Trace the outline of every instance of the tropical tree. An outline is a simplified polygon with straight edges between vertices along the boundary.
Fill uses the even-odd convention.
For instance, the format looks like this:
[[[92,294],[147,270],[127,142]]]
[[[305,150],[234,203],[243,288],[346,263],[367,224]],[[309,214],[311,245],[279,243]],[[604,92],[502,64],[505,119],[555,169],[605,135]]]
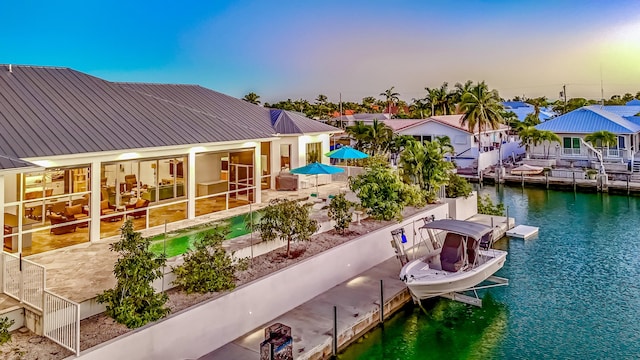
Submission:
[[[352,140],[356,141],[354,147],[357,149],[363,151],[365,150],[367,144],[369,131],[369,126],[365,125],[363,121],[356,121],[355,124],[346,128],[346,132]]]
[[[311,204],[307,204],[303,205],[297,201],[282,199],[272,199],[270,203],[263,211],[262,217],[258,226],[261,236],[264,241],[270,241],[279,238],[287,241],[286,257],[290,257],[290,245],[292,241],[308,241],[311,237],[318,229],[318,225],[317,220],[310,219],[310,210]]]
[[[471,91],[463,95],[460,107],[463,112],[464,110],[464,115],[461,121],[462,125],[467,125],[470,132],[475,133],[476,125],[478,128],[478,150],[480,153],[481,147],[481,140],[482,130],[490,127],[496,130],[504,121],[501,115],[503,108],[500,102],[499,93],[495,90],[490,90],[483,80],[482,82],[476,84]]]
[[[409,142],[400,156],[400,165],[402,169],[402,176],[404,181],[409,184],[414,184],[420,187],[423,192],[426,201],[430,203],[436,200],[439,188],[447,183],[449,179],[450,170],[454,167],[453,164],[445,159],[445,153],[452,151],[450,144],[446,145],[437,139],[430,142],[421,142],[415,141]]]
[[[373,124],[369,126],[369,130],[366,138],[371,155],[381,154],[387,151],[388,146],[392,139],[393,133],[392,129],[384,123],[374,119],[372,123]]]
[[[116,252],[120,255],[114,265],[113,272],[117,282],[114,288],[106,290],[97,296],[97,301],[106,305],[106,314],[119,323],[123,324],[130,328],[136,328],[157,320],[168,314],[170,310],[164,305],[168,299],[167,293],[157,293],[152,285],[153,281],[162,277],[163,273],[162,269],[166,263],[165,255],[157,255],[149,250],[150,239],[142,237],[141,233],[133,231],[133,221],[127,220],[122,226],[120,240],[110,245],[110,250]]]
[[[366,112],[373,112],[373,109],[376,102],[376,100],[374,97],[368,96],[370,97],[364,97],[362,100],[362,107],[365,111]]]
[[[424,119],[426,115],[427,116],[431,115],[430,107],[429,106],[424,99],[417,99],[413,98],[412,103],[410,107],[411,115],[412,118],[417,118]]]
[[[251,92],[247,94],[241,99],[252,104],[258,105],[261,103],[259,99],[260,97],[260,96],[253,92]]]
[[[540,109],[548,105],[547,97],[543,96],[542,97],[532,98],[526,100],[526,102],[534,106],[534,115],[538,122],[539,124],[539,121]]]
[[[540,131],[533,126],[523,126],[519,128],[518,133],[521,141],[520,145],[525,147],[526,157],[529,158],[530,156],[530,151],[532,146],[534,147],[540,144],[542,140],[541,141],[540,135]]]
[[[469,92],[473,89],[473,81],[469,80],[467,80],[464,84],[460,83],[456,83],[454,86],[455,89],[453,93],[453,103],[455,104],[459,104],[462,100],[463,95]]]
[[[353,205],[350,201],[346,199],[345,194],[341,193],[334,197],[331,201],[329,205],[328,214],[329,218],[335,221],[334,229],[344,235],[344,230],[348,228],[352,220],[352,212],[349,211]]]
[[[543,143],[543,153],[544,151],[545,143],[547,144],[546,149],[546,157],[548,160],[551,147],[551,146],[553,142],[558,142],[559,144],[561,140],[559,136],[555,133],[549,130],[539,130],[539,134],[538,136],[539,140]]]
[[[367,165],[363,173],[349,179],[349,185],[351,190],[355,192],[362,206],[367,209],[367,213],[373,218],[379,220],[402,219],[402,211],[405,206],[419,206],[423,204],[424,196],[420,194],[420,189],[414,185],[410,185],[403,183],[398,174],[389,167],[386,159],[379,157],[373,157],[367,160]]]
[[[385,98],[387,107],[388,109],[387,113],[391,114],[390,106],[391,108],[391,104],[397,102],[399,99],[399,93],[393,91],[395,87],[393,85],[391,88],[386,90],[378,95],[381,96]]]
[[[597,131],[589,134],[585,136],[584,140],[592,144],[592,146],[597,147],[602,151],[606,147],[611,147],[617,145],[617,135],[605,130],[600,130],[602,131]]]
[[[432,106],[432,115],[446,115],[451,114],[454,107],[454,93],[448,91],[448,83],[444,82],[439,88],[432,89],[427,87],[424,88],[427,92],[427,97],[424,99]]]

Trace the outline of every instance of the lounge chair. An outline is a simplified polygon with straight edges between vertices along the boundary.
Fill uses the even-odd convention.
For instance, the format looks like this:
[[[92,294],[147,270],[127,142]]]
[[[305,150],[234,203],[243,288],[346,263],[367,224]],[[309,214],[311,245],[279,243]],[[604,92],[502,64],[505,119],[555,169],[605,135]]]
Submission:
[[[126,205],[126,209],[129,210],[137,210],[128,214],[128,216],[130,216],[136,219],[140,217],[145,217],[147,213],[147,209],[146,209],[149,203],[149,200],[140,198],[134,204],[130,204]]]
[[[68,233],[76,231],[78,224],[70,224],[68,225],[60,226],[51,228],[50,232],[55,235],[59,235]],[[61,224],[75,220],[73,217],[69,218],[63,215],[52,213],[50,216],[51,226]]]

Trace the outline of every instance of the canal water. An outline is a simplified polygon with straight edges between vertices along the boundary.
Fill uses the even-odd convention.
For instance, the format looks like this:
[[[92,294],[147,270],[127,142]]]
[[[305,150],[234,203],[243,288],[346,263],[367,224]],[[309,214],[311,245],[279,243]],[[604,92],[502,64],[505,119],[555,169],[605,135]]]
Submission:
[[[339,356],[340,359],[603,359],[640,359],[640,198],[599,194],[591,194],[508,187],[485,187],[479,191],[503,202],[509,209],[509,216],[515,217],[516,223],[540,227],[539,237],[532,239],[501,239],[495,246],[509,252],[505,266],[496,275],[509,278],[510,286],[488,290],[489,296],[483,308],[479,309],[445,300],[434,300],[425,304],[427,312],[411,305],[396,315],[381,329],[377,329]]]

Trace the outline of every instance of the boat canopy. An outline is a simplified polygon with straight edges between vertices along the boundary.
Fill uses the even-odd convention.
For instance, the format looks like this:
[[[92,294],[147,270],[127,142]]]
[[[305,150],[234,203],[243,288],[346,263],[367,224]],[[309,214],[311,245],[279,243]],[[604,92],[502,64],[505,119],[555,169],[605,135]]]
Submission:
[[[430,222],[422,226],[422,228],[443,230],[474,238],[474,239],[479,240],[487,233],[493,230],[492,228],[486,225],[467,221],[448,219],[443,219]]]

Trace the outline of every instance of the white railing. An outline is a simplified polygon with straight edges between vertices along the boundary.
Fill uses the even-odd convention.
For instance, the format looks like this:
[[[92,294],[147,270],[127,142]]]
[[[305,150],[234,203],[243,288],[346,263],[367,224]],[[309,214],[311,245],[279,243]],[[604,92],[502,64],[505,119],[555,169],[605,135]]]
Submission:
[[[43,335],[60,345],[74,352],[77,357],[80,353],[80,305],[50,292],[45,290],[44,292],[43,329]]]
[[[21,300],[21,296],[20,292],[21,286],[20,258],[12,254],[8,253],[3,253],[3,292],[8,295],[20,301]]]
[[[22,301],[38,310],[43,310],[43,299],[45,283],[45,268],[42,266],[25,259],[22,259]]]
[[[3,255],[3,292],[12,297],[31,306],[36,309],[42,311],[43,301],[43,294],[45,283],[45,268],[26,259],[21,259],[16,255],[4,252]]]
[[[604,151],[604,156],[607,157],[621,157],[621,155],[622,151],[619,149],[607,149]]]
[[[581,155],[581,148],[563,148],[563,153],[564,155],[577,156]]]

